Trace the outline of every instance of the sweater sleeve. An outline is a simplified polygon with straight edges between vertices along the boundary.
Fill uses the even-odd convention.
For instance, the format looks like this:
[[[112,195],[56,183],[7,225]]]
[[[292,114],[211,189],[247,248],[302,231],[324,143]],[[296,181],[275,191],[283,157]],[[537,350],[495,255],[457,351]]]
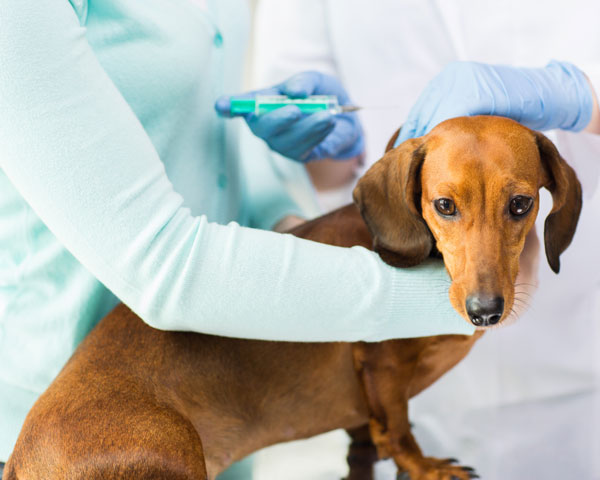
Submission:
[[[374,253],[362,248],[343,249],[269,232],[209,223],[204,216],[193,217],[169,182],[159,157],[144,129],[94,56],[74,11],[66,0],[1,0],[0,13],[0,164],[9,179],[57,238],[93,274],[150,325],[162,329],[193,331],[229,336],[296,341],[371,340],[448,333],[472,333],[472,328],[451,309],[447,295],[447,276],[441,263],[431,262],[415,269],[399,270],[386,266]]]
[[[310,212],[296,201],[289,191],[287,174],[280,169],[275,155],[262,140],[252,134],[247,126],[241,119],[231,119],[230,122],[239,122],[242,128],[239,138],[242,153],[240,166],[242,177],[244,181],[244,209],[247,214],[247,224],[252,227],[267,230],[272,230],[278,222],[289,215],[305,218],[310,217]],[[289,160],[284,160],[289,164],[296,163]]]

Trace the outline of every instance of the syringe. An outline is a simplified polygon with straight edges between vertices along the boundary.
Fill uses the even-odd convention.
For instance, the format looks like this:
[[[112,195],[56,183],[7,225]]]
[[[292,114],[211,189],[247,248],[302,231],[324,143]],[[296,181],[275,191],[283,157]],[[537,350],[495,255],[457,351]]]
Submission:
[[[321,111],[328,111],[334,114],[358,111],[362,107],[351,105],[339,105],[337,96],[333,95],[314,95],[303,98],[291,98],[284,95],[257,95],[253,98],[231,97],[230,112],[233,115],[250,113],[263,114],[288,105],[295,105],[299,108],[301,112],[309,114]]]

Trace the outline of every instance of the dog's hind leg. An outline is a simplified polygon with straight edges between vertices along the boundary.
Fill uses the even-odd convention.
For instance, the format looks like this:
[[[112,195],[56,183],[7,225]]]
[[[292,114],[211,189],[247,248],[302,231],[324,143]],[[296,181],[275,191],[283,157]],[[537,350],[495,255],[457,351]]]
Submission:
[[[34,406],[25,423],[15,449],[6,466],[5,477],[14,480],[85,480],[157,480],[162,479],[185,480],[208,480],[201,439],[191,423],[170,405],[157,403],[151,396],[128,393],[126,402],[115,391],[92,398],[86,398],[57,408],[47,409],[43,399]],[[69,411],[57,411],[62,407]]]
[[[163,479],[184,480],[209,480],[207,473],[201,439],[191,423],[177,412],[167,407],[161,411],[154,411],[151,418],[141,419],[142,429],[135,428],[137,437],[133,443],[123,445],[123,450],[106,455],[106,450],[102,449],[103,455],[92,457],[92,461],[85,472],[78,478],[89,480],[155,480]],[[90,475],[91,472],[98,472],[97,476]],[[115,453],[119,458],[114,458]]]

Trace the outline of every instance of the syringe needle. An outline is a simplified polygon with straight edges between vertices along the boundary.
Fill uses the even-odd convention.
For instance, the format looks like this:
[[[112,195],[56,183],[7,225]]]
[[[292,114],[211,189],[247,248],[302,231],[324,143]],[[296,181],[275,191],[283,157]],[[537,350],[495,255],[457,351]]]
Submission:
[[[362,109],[362,107],[361,106],[351,105],[341,105],[339,108],[342,113],[354,112]]]
[[[401,108],[400,106],[392,105],[360,105],[362,106],[356,105],[341,105],[333,109],[338,113],[346,113],[353,112],[361,110],[397,110]]]

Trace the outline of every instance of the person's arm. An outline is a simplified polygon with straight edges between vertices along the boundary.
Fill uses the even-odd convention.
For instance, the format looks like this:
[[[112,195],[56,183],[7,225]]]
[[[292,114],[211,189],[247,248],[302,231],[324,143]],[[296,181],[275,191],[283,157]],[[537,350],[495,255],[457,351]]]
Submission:
[[[6,175],[54,234],[86,268],[154,328],[188,330],[235,337],[308,341],[343,340],[373,340],[444,333],[472,333],[472,328],[451,309],[447,296],[447,276],[440,262],[429,263],[417,269],[399,270],[384,265],[374,253],[362,248],[341,249],[275,233],[209,223],[205,217],[193,217],[167,179],[164,168],[142,126],[97,61],[70,5],[64,0],[3,0],[0,6],[0,163]]]
[[[239,135],[240,153],[240,176],[243,194],[241,202],[245,215],[244,224],[251,227],[266,230],[285,231],[298,224],[301,218],[309,218],[309,214],[296,201],[290,193],[287,187],[287,179],[269,148],[249,131],[246,125],[240,124],[242,130]],[[284,158],[283,165],[301,168],[301,165]]]
[[[283,3],[279,0],[260,0],[257,4],[255,19],[253,55],[253,82],[255,86],[267,85],[281,81],[299,71],[308,70],[317,70],[339,78],[340,73],[335,61],[328,25],[327,1],[321,0],[287,0]],[[307,163],[306,169],[315,188],[319,191],[332,190],[345,185],[354,180],[363,160],[363,155],[358,154],[341,162],[328,157],[320,161]],[[293,16],[288,15],[291,10],[295,12]]]
[[[288,158],[302,163],[331,158],[341,161],[354,157],[364,152],[364,138],[361,126],[356,113],[334,113],[324,110],[304,115],[296,105],[288,105],[266,113],[244,112],[231,111],[232,96],[224,95],[216,101],[215,108],[219,115],[227,118],[243,117],[253,134],[262,139],[269,145],[270,149]],[[347,93],[337,78],[317,71],[304,71],[296,74],[275,86],[234,95],[239,98],[254,98],[258,95],[283,95],[291,98],[302,99],[312,95],[334,95],[340,105],[352,105]]]
[[[552,61],[542,68],[527,68],[471,62],[452,62],[430,81],[411,110],[401,129],[396,145],[410,138],[422,136],[444,120],[462,115],[496,115],[509,117],[535,130],[559,129],[577,132],[589,126],[593,115],[595,93],[589,78],[575,65],[562,61]]]

